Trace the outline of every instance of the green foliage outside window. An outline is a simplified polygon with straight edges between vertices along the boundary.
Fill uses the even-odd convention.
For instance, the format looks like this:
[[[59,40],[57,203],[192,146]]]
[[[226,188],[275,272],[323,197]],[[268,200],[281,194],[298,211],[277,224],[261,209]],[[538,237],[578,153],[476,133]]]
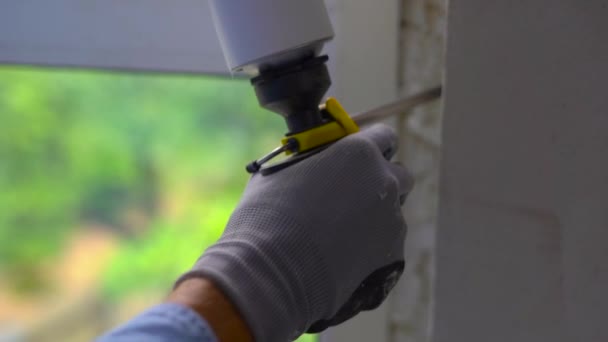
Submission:
[[[0,278],[18,293],[25,295],[47,290],[45,274],[72,235],[91,226],[102,227],[118,237],[118,251],[104,273],[98,291],[110,301],[119,302],[130,295],[142,291],[166,292],[180,273],[188,269],[204,249],[219,236],[248,179],[244,165],[276,145],[285,128],[281,117],[260,109],[248,81],[205,77],[73,71],[2,67],[0,71]],[[314,337],[306,336],[301,341],[312,341]]]
[[[281,119],[258,108],[250,86],[246,81],[203,77],[142,75],[4,68],[0,70],[0,214],[0,273],[14,280],[20,289],[35,289],[38,285],[37,271],[42,262],[58,252],[68,235],[90,222],[106,226],[125,238],[124,251],[108,272],[108,291],[116,295],[128,290],[122,282],[134,287],[156,283],[151,279],[170,279],[194,261],[195,256],[218,236],[247,179],[244,168],[246,162],[274,145],[283,130]],[[126,215],[135,212],[144,219],[145,227],[130,227]],[[167,203],[176,200],[183,209],[177,214],[165,214]]]

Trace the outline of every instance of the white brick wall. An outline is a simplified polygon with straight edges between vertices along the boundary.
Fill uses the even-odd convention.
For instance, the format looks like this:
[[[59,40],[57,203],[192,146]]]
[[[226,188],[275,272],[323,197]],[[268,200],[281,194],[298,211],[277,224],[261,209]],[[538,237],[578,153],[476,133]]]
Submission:
[[[431,303],[432,269],[438,198],[438,178],[441,108],[440,101],[416,109],[400,123],[402,142],[400,160],[409,167],[416,177],[416,186],[409,198],[406,208],[409,230],[406,245],[406,273],[392,296],[390,312],[390,341],[401,342],[429,342]],[[400,69],[399,81],[401,95],[406,95],[438,85],[442,82],[444,59],[444,49],[447,3],[443,0],[401,0]]]

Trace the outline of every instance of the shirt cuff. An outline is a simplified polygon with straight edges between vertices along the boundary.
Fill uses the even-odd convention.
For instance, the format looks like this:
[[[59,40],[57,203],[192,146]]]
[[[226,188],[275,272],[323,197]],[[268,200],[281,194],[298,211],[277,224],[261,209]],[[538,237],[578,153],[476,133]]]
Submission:
[[[166,303],[154,307],[146,311],[98,340],[98,342],[116,342],[141,340],[152,341],[179,341],[187,342],[191,341],[204,342],[218,342],[218,341],[211,328],[205,320],[189,308],[176,304],[170,303]]]

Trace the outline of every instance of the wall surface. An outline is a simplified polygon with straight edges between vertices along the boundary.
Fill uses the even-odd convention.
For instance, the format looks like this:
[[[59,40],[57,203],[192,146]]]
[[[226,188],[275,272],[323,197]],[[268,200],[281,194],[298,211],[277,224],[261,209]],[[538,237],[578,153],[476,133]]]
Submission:
[[[477,341],[510,342],[608,341],[608,297],[605,292],[608,284],[608,103],[605,84],[608,77],[608,4],[601,0],[523,1],[501,0],[471,0],[450,2],[447,56],[447,79],[441,175],[440,228],[438,233],[436,297],[434,332],[434,342],[464,342]]]
[[[389,322],[391,342],[426,342],[430,340],[433,267],[436,224],[437,220],[438,185],[441,120],[441,100],[421,106],[408,113],[399,124],[401,142],[399,159],[412,171],[416,179],[416,185],[409,197],[405,208],[408,225],[408,235],[406,243],[406,271],[392,295]],[[444,66],[444,50],[447,15],[447,0],[401,0],[401,21],[398,82],[402,97],[442,84]]]

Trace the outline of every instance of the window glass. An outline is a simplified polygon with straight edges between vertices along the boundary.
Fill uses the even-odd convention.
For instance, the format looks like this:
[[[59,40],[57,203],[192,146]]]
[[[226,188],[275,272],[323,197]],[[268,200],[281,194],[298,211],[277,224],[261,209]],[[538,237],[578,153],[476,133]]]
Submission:
[[[44,341],[87,341],[110,327],[126,320],[145,308],[162,300],[178,275],[188,269],[204,249],[218,238],[248,178],[243,166],[276,146],[285,129],[283,121],[279,116],[259,108],[248,81],[213,77],[115,73],[2,67],[0,71],[0,339]]]

